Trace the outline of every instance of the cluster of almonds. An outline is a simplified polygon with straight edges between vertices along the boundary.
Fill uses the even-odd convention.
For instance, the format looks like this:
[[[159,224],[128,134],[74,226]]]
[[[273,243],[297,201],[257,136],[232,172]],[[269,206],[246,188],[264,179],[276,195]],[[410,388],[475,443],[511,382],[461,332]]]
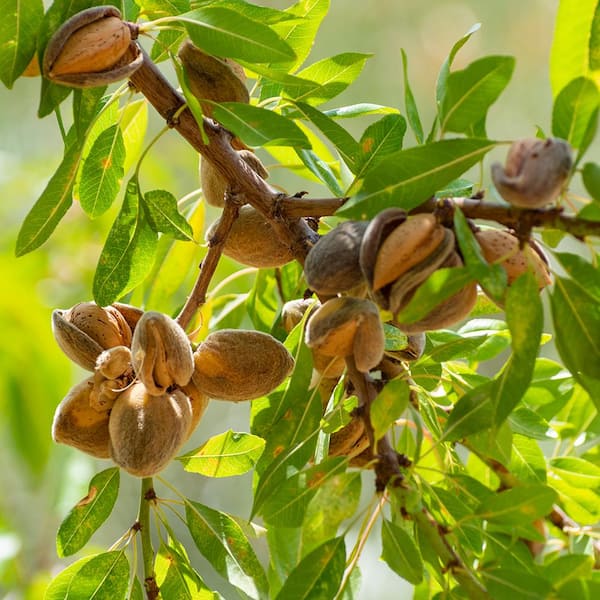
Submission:
[[[193,432],[206,408],[209,398],[233,401],[250,400],[269,393],[289,375],[294,365],[293,359],[283,345],[270,335],[253,331],[223,330],[212,333],[194,350],[185,332],[173,319],[159,312],[145,311],[118,302],[105,308],[86,301],[66,310],[53,311],[53,330],[59,346],[72,361],[94,374],[71,389],[56,410],[52,431],[54,440],[77,448],[98,458],[108,458],[133,475],[147,477],[159,472],[169,463]]]

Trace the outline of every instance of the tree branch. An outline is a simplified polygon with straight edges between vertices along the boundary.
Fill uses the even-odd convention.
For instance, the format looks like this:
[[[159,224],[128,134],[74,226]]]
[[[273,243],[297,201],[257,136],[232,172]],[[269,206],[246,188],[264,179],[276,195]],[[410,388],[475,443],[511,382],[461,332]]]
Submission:
[[[494,221],[516,231],[529,231],[534,228],[545,228],[556,229],[572,235],[578,239],[582,239],[587,236],[600,236],[600,221],[592,221],[565,214],[562,207],[553,207],[541,209],[522,209],[497,203],[486,202],[482,199],[472,198],[461,198],[441,199],[431,198],[411,211],[413,213],[437,212],[442,214],[447,213],[447,220],[451,223],[455,207],[460,208],[467,218]]]

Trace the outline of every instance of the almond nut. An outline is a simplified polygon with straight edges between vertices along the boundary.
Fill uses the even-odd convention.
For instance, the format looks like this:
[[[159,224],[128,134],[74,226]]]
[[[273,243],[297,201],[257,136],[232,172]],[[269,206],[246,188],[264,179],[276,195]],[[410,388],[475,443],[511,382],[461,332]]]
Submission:
[[[191,382],[199,392],[217,400],[236,401],[250,400],[270,393],[290,374],[294,366],[294,360],[283,344],[268,334],[256,331],[226,329],[210,333],[194,352],[195,368]]]
[[[168,465],[188,438],[193,417],[189,398],[179,390],[159,396],[149,394],[143,383],[135,383],[118,396],[109,417],[110,454],[115,463],[131,474],[140,477],[151,477]]]

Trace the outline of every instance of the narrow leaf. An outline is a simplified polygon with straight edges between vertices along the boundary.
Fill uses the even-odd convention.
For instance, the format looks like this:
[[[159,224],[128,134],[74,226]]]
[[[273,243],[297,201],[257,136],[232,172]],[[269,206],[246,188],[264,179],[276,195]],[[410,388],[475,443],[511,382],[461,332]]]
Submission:
[[[245,473],[253,468],[263,452],[266,442],[260,437],[245,433],[240,433],[229,430],[224,433],[213,437],[199,448],[178,458],[184,465],[184,470],[201,474],[210,477],[226,477],[238,475]]]
[[[385,116],[368,127],[364,132],[359,142],[360,150],[355,159],[356,165],[355,182],[363,177],[366,173],[387,156],[402,149],[403,140],[407,126],[406,121],[402,115],[395,114]]]
[[[550,513],[552,506],[557,500],[557,493],[549,486],[529,484],[516,487],[499,493],[485,499],[475,511],[475,515],[481,518],[507,526],[530,523],[537,518],[543,517]]]
[[[412,323],[421,320],[443,301],[449,298],[473,281],[473,277],[466,267],[441,268],[435,272],[420,285],[408,304],[396,316],[397,323]]]
[[[464,262],[468,270],[473,276],[492,298],[499,300],[503,299],[505,294],[507,281],[506,272],[500,264],[490,265],[485,259],[478,243],[461,210],[457,208],[454,214],[454,229]]]
[[[551,304],[556,340],[556,346],[565,365],[574,376],[589,393],[596,406],[600,408],[600,304],[597,299],[589,294],[581,282],[557,276],[551,299]]]
[[[408,78],[408,61],[406,53],[404,49],[401,49],[402,62],[403,66],[404,92],[404,99],[407,118],[416,140],[418,144],[423,144],[424,140],[424,134],[422,125],[418,110]]]
[[[487,382],[466,393],[457,403],[450,414],[444,433],[444,439],[450,441],[455,441],[487,429],[491,427],[493,423],[494,410],[490,395],[492,382]]]
[[[100,256],[94,279],[93,288],[95,301],[102,306],[110,304],[142,282],[152,267],[157,241],[157,234],[153,231],[144,215],[140,201],[138,183],[132,179],[128,184],[122,207],[109,233]]]
[[[316,126],[335,147],[338,151],[341,157],[348,167],[352,172],[356,168],[355,159],[360,147],[352,135],[332,119],[317,109],[305,103],[298,103],[297,107],[304,116]]]
[[[0,23],[0,39],[4,41],[0,46],[0,79],[8,89],[12,88],[14,82],[22,73],[35,55],[37,32],[43,16],[44,10],[42,0],[19,1],[15,0],[0,0],[0,14],[4,15]]]
[[[68,597],[70,587],[74,577],[79,570],[85,565],[94,559],[95,555],[82,558],[71,564],[60,572],[59,574],[50,581],[44,595],[44,600],[66,600]]]
[[[436,83],[436,101],[439,107],[443,102],[447,87],[447,82],[454,59],[459,50],[465,45],[472,35],[480,29],[481,25],[480,23],[476,23],[454,44],[448,56],[442,65]]]
[[[366,115],[391,114],[400,114],[397,108],[370,103],[359,103],[331,109],[323,111],[326,116],[334,118],[353,118]]]
[[[472,131],[473,124],[485,119],[488,109],[495,101],[508,83],[513,72],[515,61],[513,57],[501,56],[489,56],[475,61],[463,70],[452,72],[447,79],[447,87],[440,109],[440,125],[442,132],[449,131],[468,133]]]
[[[296,149],[296,153],[300,158],[305,166],[320,180],[326,185],[331,192],[337,196],[343,196],[344,192],[341,187],[335,174],[329,165],[324,161],[312,150],[300,149]]]
[[[461,175],[480,160],[495,146],[496,142],[485,139],[468,138],[462,139],[443,140],[400,151],[387,157],[367,173],[360,193],[346,204],[338,213],[350,217],[370,218],[385,208],[396,206],[408,210],[422,203],[444,186]]]
[[[506,304],[506,320],[511,333],[512,354],[507,364],[495,381],[492,392],[492,401],[495,407],[494,423],[497,428],[509,415],[521,399],[530,385],[540,344],[543,325],[543,310],[539,294],[538,285],[533,273],[528,272],[517,279],[508,289]]]
[[[555,19],[555,29],[550,58],[550,80],[554,97],[572,80],[578,77],[590,75],[590,47],[592,26],[597,4],[597,0],[561,0],[558,5],[558,9]]]
[[[115,200],[120,188],[124,171],[123,167],[126,155],[121,128],[117,125],[113,125],[101,133],[95,141],[84,161],[82,167],[79,188],[79,197],[82,208],[92,219],[99,216],[108,210]]]
[[[252,598],[261,598],[267,593],[267,582],[265,573],[252,547],[238,523],[226,513],[220,512],[190,500],[186,500],[186,522],[195,543],[202,554],[221,576]]]
[[[600,490],[600,467],[584,459],[577,457],[558,457],[550,460],[550,464],[552,471],[571,485],[581,488],[586,488]]]
[[[293,121],[275,112],[255,106],[239,103],[225,102],[214,105],[213,112],[214,118],[237,135],[247,144],[251,146],[291,146],[301,148],[310,148],[310,144],[305,135]]]
[[[201,578],[191,565],[188,558],[180,553],[173,547],[162,543],[156,556],[155,567],[155,574],[156,582],[159,587],[162,598],[172,598],[180,600],[216,600],[216,596],[204,583]]]
[[[92,478],[89,485],[88,494],[77,503],[60,525],[57,535],[57,552],[59,556],[68,556],[73,554],[83,547],[88,542],[92,535],[104,522],[112,512],[118,493],[120,476],[118,468],[110,468],[99,473]]]
[[[88,600],[92,598],[96,600],[114,600],[118,598],[125,598],[129,583],[130,570],[128,561],[123,550],[119,551],[111,551],[95,555],[89,560],[85,559],[77,562],[82,565],[74,572],[64,596],[49,595],[46,591],[46,600],[54,600],[60,598],[67,600]]]
[[[74,144],[67,147],[61,163],[39,198],[25,218],[18,235],[16,246],[16,255],[21,256],[34,250],[44,243],[50,236],[71,205],[72,201],[72,193],[80,157],[81,148]]]
[[[554,102],[552,116],[552,132],[554,136],[567,140],[573,148],[581,148],[585,141],[588,130],[596,124],[600,102],[600,92],[593,81],[585,77],[579,77],[568,83],[558,94]]]
[[[192,228],[183,215],[179,212],[177,200],[170,192],[163,190],[152,190],[143,195],[144,206],[147,208],[149,221],[154,231],[172,235],[175,239],[186,241],[193,241],[193,232]]]
[[[308,469],[299,472],[280,484],[276,494],[274,493],[266,500],[261,509],[261,513],[266,523],[274,526],[289,527],[298,527],[302,525],[308,503],[315,494],[322,483],[345,471],[347,461],[345,457],[335,457],[324,461]]]
[[[287,600],[291,598],[295,600],[321,600],[325,598],[334,598],[341,582],[346,562],[344,538],[339,537],[324,543],[306,556],[289,575],[275,600]]]
[[[393,424],[402,414],[408,405],[410,393],[410,389],[406,380],[402,379],[395,379],[385,385],[373,401],[370,413],[375,439],[378,440],[382,438]]]
[[[295,54],[289,45],[271,28],[257,21],[248,18],[233,10],[218,6],[206,6],[180,16],[192,41],[200,48],[211,54],[223,57],[231,57],[258,63],[287,61],[295,59]]]
[[[314,82],[313,86],[309,89],[296,89],[292,86],[283,85],[283,90],[287,96],[296,101],[301,101],[315,106],[323,103],[339,95],[359,76],[367,60],[372,55],[360,53],[344,53],[323,59],[297,73],[297,77]]]
[[[395,572],[408,582],[417,585],[422,581],[424,568],[423,561],[421,554],[414,540],[405,530],[385,518],[382,522],[382,553],[381,557],[390,567]]]

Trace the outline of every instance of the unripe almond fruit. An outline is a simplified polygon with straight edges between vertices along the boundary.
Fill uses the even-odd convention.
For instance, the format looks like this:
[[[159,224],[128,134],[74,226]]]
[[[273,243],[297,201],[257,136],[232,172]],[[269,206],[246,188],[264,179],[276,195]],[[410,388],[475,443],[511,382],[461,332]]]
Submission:
[[[540,290],[551,283],[549,269],[541,254],[541,250],[537,251],[528,243],[521,249],[518,238],[507,231],[491,229],[477,231],[475,235],[485,258],[490,263],[500,263],[506,272],[508,285],[512,284],[518,277],[530,269],[533,271]]]
[[[493,182],[500,195],[512,205],[523,208],[540,208],[553,201],[558,197],[568,177],[573,164],[570,145],[563,140],[555,138],[542,139],[534,138],[526,138],[514,142],[510,147],[504,168],[500,163],[494,163],[491,168]]]
[[[200,392],[214,399],[230,401],[241,401],[250,400],[270,393],[290,374],[294,366],[294,360],[284,345],[270,335],[261,332],[245,330],[224,329],[212,333],[199,345],[194,353],[195,369],[190,383]]]
[[[92,372],[95,368],[97,356],[104,350],[115,346],[129,346],[131,342],[131,329],[124,317],[114,306],[102,307],[93,302],[85,302],[74,305],[70,310],[54,310],[52,314],[52,323],[54,336],[59,346],[67,356],[77,364]]]
[[[185,332],[178,323],[168,316],[162,313],[154,311],[146,311],[136,326],[131,345],[131,357],[133,368],[137,376],[145,385],[148,393],[155,395],[162,395],[173,385],[183,386],[189,382],[194,369],[193,355],[190,342]]]
[[[223,248],[223,254],[245,265],[260,268],[280,267],[294,259],[290,246],[281,241],[269,223],[262,214],[250,205],[245,205],[240,208],[238,217],[234,222]],[[206,233],[206,238],[209,242],[219,223],[219,219],[211,225]]]
[[[228,187],[228,182],[211,163],[211,162],[205,159],[201,159],[200,164],[200,177],[203,195],[204,199],[209,205],[217,207],[223,207],[225,203],[225,193]],[[237,155],[255,172],[263,179],[267,179],[269,174],[261,161],[255,153],[249,150],[240,150]]]
[[[110,457],[109,444],[109,413],[105,411],[100,412],[95,410],[90,404],[90,396],[94,383],[95,378],[91,377],[72,387],[56,409],[52,426],[52,436],[55,442],[65,444],[76,448],[97,458],[106,458]]]
[[[109,417],[110,453],[115,463],[131,474],[140,477],[151,477],[168,465],[188,438],[193,417],[189,398],[182,392],[177,390],[172,393],[159,396],[149,395],[143,383],[134,383],[117,398]]]
[[[353,356],[357,367],[362,372],[366,372],[375,367],[383,357],[385,342],[385,338],[377,307],[374,303],[369,300],[350,297],[345,296],[328,300],[313,314],[309,320],[305,335],[306,344],[314,351],[326,356],[337,357]]]
[[[318,294],[333,295],[351,290],[363,284],[365,280],[360,269],[359,257],[361,244],[364,233],[368,225],[367,221],[346,221],[341,223],[321,238],[309,251],[305,261],[304,271],[308,286]]]

